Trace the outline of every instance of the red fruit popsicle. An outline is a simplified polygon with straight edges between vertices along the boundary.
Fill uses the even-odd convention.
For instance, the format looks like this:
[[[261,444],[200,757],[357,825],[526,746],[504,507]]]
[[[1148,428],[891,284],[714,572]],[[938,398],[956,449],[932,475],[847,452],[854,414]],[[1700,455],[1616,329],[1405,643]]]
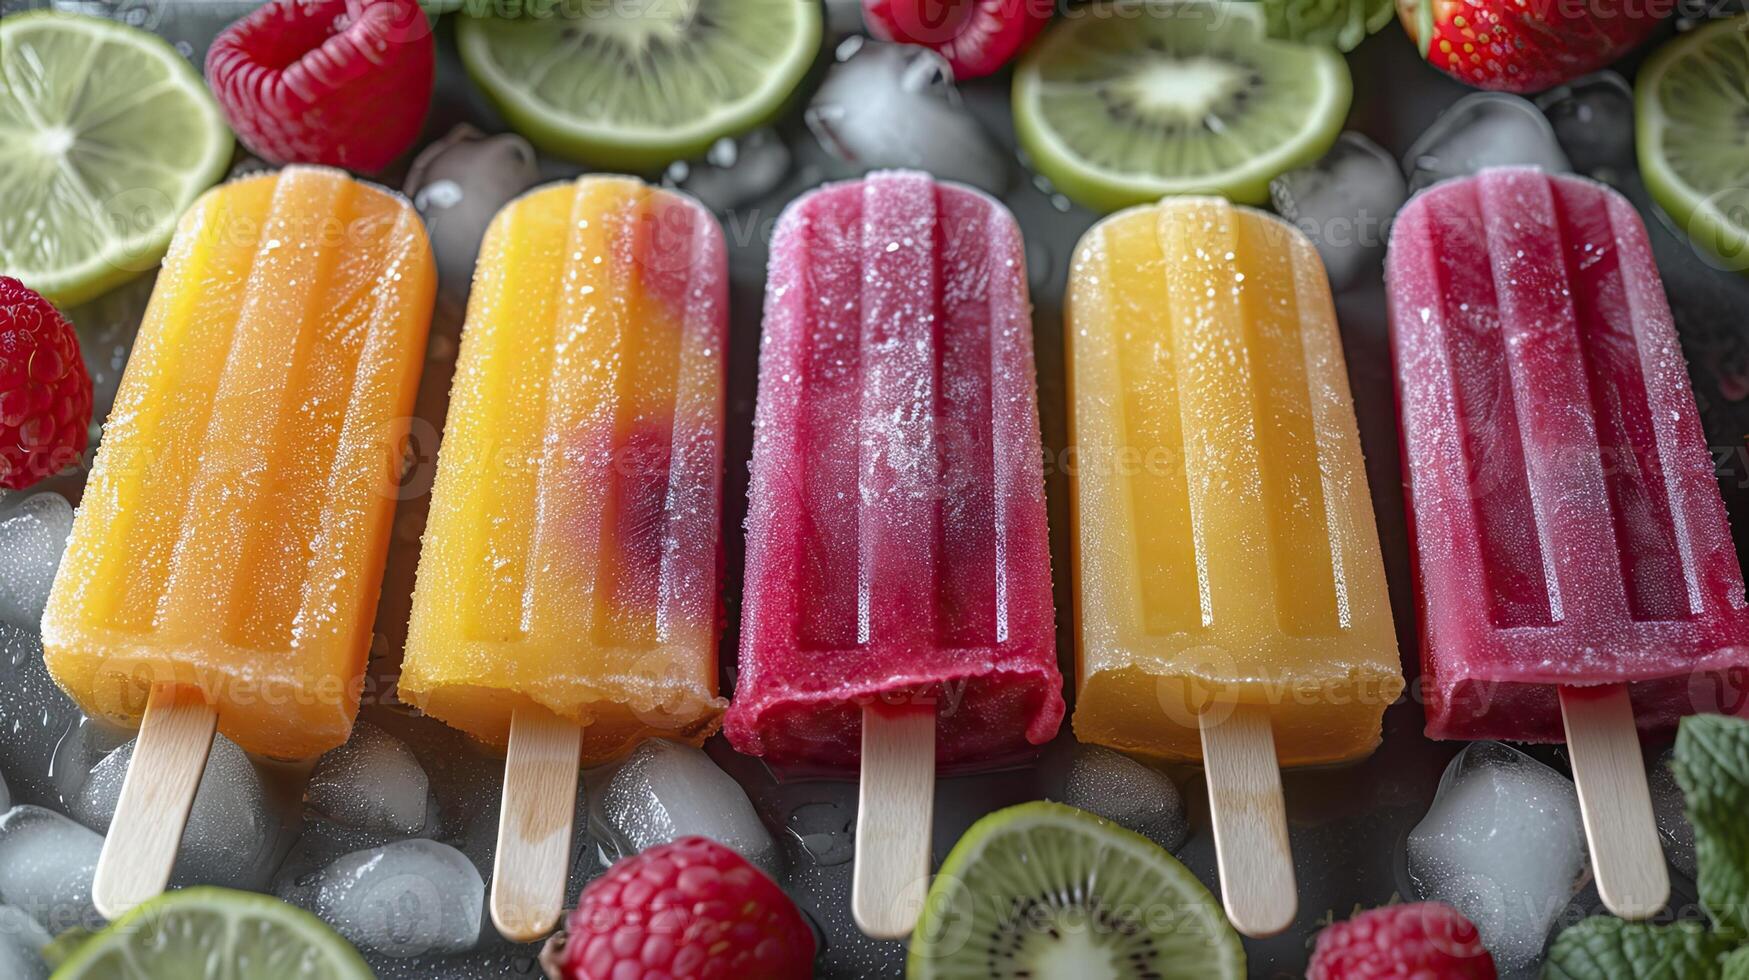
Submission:
[[[932,764],[975,766],[1021,755],[1056,734],[1064,710],[1057,662],[1026,269],[1019,229],[1006,208],[974,190],[894,171],[816,190],[789,206],[778,224],[770,262],[753,455],[739,679],[724,729],[735,748],[785,767],[863,767],[857,876],[883,869],[907,887],[926,884]],[[859,899],[858,919],[871,934],[903,935],[916,910],[871,924]],[[901,853],[866,860],[863,837],[874,832],[902,842]],[[882,773],[909,773],[897,786],[878,783]],[[924,837],[885,826],[888,816]]]
[[[1428,736],[1438,738],[1562,741],[1555,685],[1627,684],[1641,729],[1667,729],[1685,714],[1736,708],[1728,672],[1749,665],[1749,619],[1743,581],[1672,318],[1640,219],[1629,202],[1600,183],[1505,168],[1438,185],[1411,202],[1396,220],[1387,267],[1403,441],[1419,577]]]
[[[1428,736],[1567,742],[1601,896],[1618,916],[1643,918],[1663,906],[1669,887],[1652,817],[1636,731],[1666,729],[1686,714],[1738,710],[1735,676],[1749,661],[1749,620],[1744,585],[1671,316],[1643,225],[1628,200],[1596,182],[1511,167],[1437,185],[1412,200],[1396,220],[1386,268],[1420,610]]]
[[[736,748],[780,766],[854,767],[863,705],[877,698],[900,704],[912,691],[937,700],[939,763],[977,765],[1018,756],[1056,734],[1064,709],[1057,665],[1029,307],[1020,233],[1007,209],[978,192],[915,173],[890,172],[817,190],[792,204],[779,223],[770,264],[752,468],[740,672],[725,730]]]

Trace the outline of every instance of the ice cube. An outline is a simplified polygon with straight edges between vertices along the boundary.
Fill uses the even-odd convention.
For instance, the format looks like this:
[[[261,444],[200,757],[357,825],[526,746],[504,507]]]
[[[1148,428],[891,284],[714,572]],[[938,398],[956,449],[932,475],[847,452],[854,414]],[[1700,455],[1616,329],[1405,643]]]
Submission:
[[[51,972],[41,956],[44,947],[51,941],[51,937],[30,915],[18,908],[0,905],[0,976],[12,980],[46,980]]]
[[[662,183],[686,192],[714,211],[721,213],[749,203],[773,191],[790,172],[792,156],[787,144],[771,129],[760,129],[744,135],[719,139],[701,159],[676,162],[668,168]]]
[[[177,885],[214,884],[253,889],[264,887],[280,845],[285,818],[268,804],[270,798],[259,772],[243,750],[221,734],[214,741],[188,818],[171,879]],[[135,745],[129,741],[103,757],[91,770],[88,778],[68,804],[71,814],[98,833],[107,833]]]
[[[602,825],[605,838],[627,855],[684,836],[701,835],[732,848],[775,879],[781,870],[778,848],[741,786],[717,766],[702,750],[663,739],[652,739],[642,744],[614,773],[592,809],[592,818]]]
[[[1620,74],[1608,70],[1585,76],[1540,95],[1536,101],[1549,120],[1559,143],[1576,171],[1613,184],[1635,171],[1634,119],[1635,109],[1632,89]]]
[[[430,784],[426,773],[406,744],[375,726],[361,721],[346,744],[323,755],[312,774],[306,793],[306,804],[311,811],[344,826],[405,836],[416,834],[427,824]]]
[[[433,718],[408,714],[406,709],[367,705],[360,716],[406,746],[428,778],[431,798],[424,823],[415,836],[440,842],[458,850],[479,868],[489,869],[494,865],[504,764],[503,755],[484,752],[464,735]],[[325,868],[344,855],[382,847],[405,835],[346,826],[313,811],[308,811],[299,836],[273,877],[272,891],[295,904],[313,909],[315,888],[323,879]],[[589,836],[590,815],[585,800],[586,785],[580,780],[574,807],[575,835],[570,882],[566,902],[573,902],[580,889],[606,866],[597,859],[601,849]],[[396,961],[404,966],[415,961],[403,958]]]
[[[92,770],[104,757],[133,738],[136,733],[83,715],[56,745],[50,765],[50,780],[55,792],[54,800],[62,810],[70,810],[74,801],[87,784]]]
[[[844,165],[842,176],[855,176],[875,169],[897,167],[925,170],[941,179],[968,183],[1000,196],[1008,187],[1012,173],[1009,157],[961,102],[947,60],[928,48],[851,38],[840,46],[840,61],[831,67],[804,114],[807,125],[825,151]]]
[[[1471,919],[1504,974],[1522,970],[1540,958],[1550,928],[1567,907],[1587,866],[1586,844],[1576,790],[1570,780],[1540,762],[1499,742],[1474,742],[1448,765],[1429,812],[1407,837],[1408,871],[1422,899],[1448,902]]]
[[[1697,873],[1694,830],[1686,815],[1685,797],[1671,767],[1674,751],[1672,746],[1649,765],[1648,778],[1655,818],[1667,858],[1672,866],[1692,879]]]
[[[56,745],[77,728],[82,715],[49,676],[43,662],[43,652],[39,632],[0,622],[0,768],[6,773],[12,802],[58,803],[60,798],[50,777]]]
[[[540,181],[535,151],[526,140],[512,133],[487,135],[464,123],[422,150],[413,162],[403,187],[426,223],[443,290],[457,299],[467,298],[480,245],[491,219],[504,205]]]
[[[1106,818],[1146,837],[1169,851],[1178,850],[1189,833],[1184,801],[1178,789],[1165,774],[1111,749],[1067,742],[1053,749],[1043,767],[1046,796]]]
[[[1353,132],[1343,134],[1331,151],[1315,164],[1276,177],[1269,186],[1275,210],[1309,236],[1316,245],[1334,289],[1340,290],[1358,281],[1364,273],[1376,273],[1388,239],[1389,223],[1407,198],[1407,186],[1397,161],[1367,137]]]
[[[391,710],[367,708],[362,717],[410,749],[428,780],[432,802],[427,814],[430,826],[421,828],[417,836],[440,840],[459,849],[480,867],[490,868],[493,863],[504,766],[504,756],[488,754],[466,736],[434,719]],[[388,844],[381,833],[356,830],[312,813],[298,850],[306,850],[305,844],[318,844],[324,853],[315,854],[312,870],[323,867],[341,854]],[[587,812],[583,809],[580,822],[587,822]],[[319,830],[314,841],[310,831]]]
[[[56,493],[46,492],[31,495],[0,512],[0,620],[34,631],[38,629],[49,593],[72,527],[73,509],[65,498]]]
[[[477,867],[457,849],[434,841],[417,838],[343,856],[324,869],[314,884],[313,911],[361,949],[395,957],[464,952],[476,946],[481,936],[484,902],[484,882]]]
[[[52,935],[74,927],[98,928],[104,923],[91,902],[91,883],[103,840],[97,833],[56,812],[33,805],[19,805],[0,815],[0,903],[21,909]]]
[[[1513,165],[1535,166],[1552,173],[1568,172],[1572,169],[1547,118],[1535,105],[1517,96],[1493,92],[1480,92],[1465,96],[1445,111],[1413,143],[1404,158],[1403,171],[1409,174],[1409,188],[1412,193],[1441,180],[1471,174],[1487,167]]]

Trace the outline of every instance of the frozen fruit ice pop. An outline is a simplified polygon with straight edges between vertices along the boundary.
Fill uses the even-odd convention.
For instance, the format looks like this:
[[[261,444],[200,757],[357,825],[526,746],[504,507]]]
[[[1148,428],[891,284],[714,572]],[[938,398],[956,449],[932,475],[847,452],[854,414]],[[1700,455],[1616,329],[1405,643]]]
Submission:
[[[862,706],[875,702],[935,702],[938,763],[971,766],[1021,754],[1056,734],[1063,710],[1057,666],[1029,304],[1021,235],[1007,209],[976,191],[909,172],[885,172],[819,189],[793,202],[779,221],[770,259],[752,463],[739,679],[725,729],[736,748],[782,766],[842,768],[858,762]]]
[[[1212,198],[1175,198],[1113,215],[1088,231],[1078,247],[1069,279],[1066,331],[1070,358],[1073,543],[1077,572],[1079,679],[1074,727],[1080,740],[1159,757],[1198,760],[1200,714],[1215,699],[1266,708],[1282,764],[1330,762],[1365,755],[1379,742],[1382,711],[1402,692],[1401,672],[1377,535],[1334,310],[1323,266],[1309,240],[1278,218]]]
[[[1668,728],[1683,714],[1736,708],[1732,675],[1749,665],[1749,617],[1742,578],[1669,308],[1640,217],[1622,195],[1589,180],[1508,167],[1440,184],[1416,197],[1395,221],[1387,267],[1400,418],[1420,607],[1427,733],[1434,738],[1563,740],[1557,687],[1627,683],[1639,727]]]
[[[217,712],[219,730],[250,751],[276,757],[309,757],[345,742],[355,717],[396,495],[399,454],[421,366],[436,277],[423,225],[408,201],[332,170],[296,167],[223,185],[198,199],[179,224],[126,369],[43,621],[46,663],[58,682],[90,715],[125,724],[138,724],[153,685],[197,687]]]
[[[505,744],[516,708],[538,706],[584,727],[584,761],[611,759],[652,734],[699,742],[716,729],[722,706],[716,695],[717,586],[727,329],[726,252],[715,218],[692,199],[626,178],[587,177],[534,190],[501,209],[484,238],[470,300],[420,563],[400,690],[405,700],[490,743]]]

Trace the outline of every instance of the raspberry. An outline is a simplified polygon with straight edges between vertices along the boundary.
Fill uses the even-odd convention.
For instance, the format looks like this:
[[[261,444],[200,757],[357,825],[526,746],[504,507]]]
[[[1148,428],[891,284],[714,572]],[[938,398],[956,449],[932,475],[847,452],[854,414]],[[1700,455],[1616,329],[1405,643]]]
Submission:
[[[948,60],[958,81],[991,75],[1010,61],[1043,30],[1055,11],[1055,0],[863,0],[863,13],[871,33],[882,39],[932,48]]]
[[[52,304],[16,279],[0,276],[0,486],[18,490],[51,476],[79,460],[87,447],[93,402],[92,383],[84,363],[74,328]]]
[[[206,55],[206,77],[234,132],[254,151],[274,163],[316,163],[369,172],[384,168],[417,139],[434,89],[435,48],[428,21],[416,0],[274,0],[232,25],[216,38]]]
[[[1442,903],[1432,902],[1392,906],[1366,911],[1349,920],[1329,926],[1320,933],[1306,976],[1310,980],[1496,980],[1496,971],[1491,955],[1481,944],[1477,928],[1455,909]]]
[[[621,860],[583,890],[556,955],[561,980],[622,980],[626,978],[671,978],[675,980],[781,980],[811,977],[815,938],[794,904],[776,884],[730,849],[705,838],[690,836]]]

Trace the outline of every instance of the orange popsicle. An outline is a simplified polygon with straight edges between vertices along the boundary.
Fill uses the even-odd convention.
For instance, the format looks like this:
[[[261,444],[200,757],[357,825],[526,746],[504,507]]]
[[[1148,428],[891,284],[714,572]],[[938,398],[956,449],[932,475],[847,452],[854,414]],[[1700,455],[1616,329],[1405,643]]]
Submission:
[[[223,185],[200,198],[180,222],[133,349],[46,611],[43,630],[47,666],[60,685],[91,715],[125,725],[139,725],[154,687],[193,688],[216,711],[219,729],[250,752],[288,758],[312,756],[345,742],[355,718],[394,505],[399,446],[415,393],[435,287],[434,267],[421,221],[406,200],[327,169],[296,167]]]
[[[693,199],[627,178],[590,176],[533,190],[504,207],[488,229],[478,262],[421,558],[400,688],[403,699],[492,744],[507,744],[515,711],[534,708],[583,727],[583,763],[600,764],[656,734],[697,744],[716,730],[723,704],[716,694],[717,580],[727,303],[723,236],[713,216]]]

